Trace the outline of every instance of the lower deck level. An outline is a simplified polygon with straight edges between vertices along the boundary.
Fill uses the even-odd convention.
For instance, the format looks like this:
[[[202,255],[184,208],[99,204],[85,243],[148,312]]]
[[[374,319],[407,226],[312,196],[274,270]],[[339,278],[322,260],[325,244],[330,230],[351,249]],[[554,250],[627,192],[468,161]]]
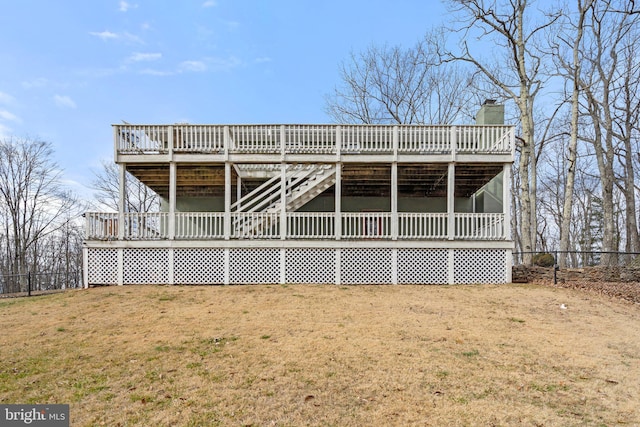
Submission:
[[[119,246],[106,244],[84,247],[84,287],[99,285],[157,284],[162,285],[293,284],[436,284],[511,283],[511,269],[512,249],[507,247],[390,247],[335,246],[323,247],[310,245],[278,246],[274,241],[272,246],[253,247],[249,245],[243,246],[214,247],[203,245],[186,245],[166,247]]]

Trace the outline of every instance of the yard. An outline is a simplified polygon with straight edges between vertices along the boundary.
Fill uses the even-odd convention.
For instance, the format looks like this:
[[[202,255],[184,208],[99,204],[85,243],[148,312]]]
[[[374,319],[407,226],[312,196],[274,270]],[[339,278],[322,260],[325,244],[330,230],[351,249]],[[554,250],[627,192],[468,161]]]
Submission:
[[[640,425],[640,305],[596,292],[539,285],[367,286],[273,286],[135,286],[94,288],[44,296],[0,300],[0,403],[70,403],[72,426],[105,426],[314,425],[403,425],[440,426],[446,425],[557,426]]]

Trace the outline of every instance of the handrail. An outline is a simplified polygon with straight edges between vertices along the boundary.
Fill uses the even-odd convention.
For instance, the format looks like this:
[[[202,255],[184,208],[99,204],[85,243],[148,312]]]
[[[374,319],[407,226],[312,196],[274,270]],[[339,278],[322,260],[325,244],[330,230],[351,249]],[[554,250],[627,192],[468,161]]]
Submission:
[[[286,230],[280,230],[280,212],[232,212],[231,217],[233,225],[230,237],[236,239],[269,239],[280,238],[281,231],[285,233],[286,238],[301,239],[378,239],[385,240],[394,238],[391,223],[397,217],[398,225],[396,238],[400,240],[447,240],[449,236],[448,213],[428,213],[406,212],[395,214],[388,212],[343,212],[339,214],[332,212],[286,212]],[[506,239],[505,215],[501,213],[454,213],[454,239],[459,240],[502,240]],[[217,239],[224,239],[224,212],[175,212],[175,240]],[[156,240],[169,239],[169,213],[124,213],[125,226],[122,237],[126,240]],[[85,214],[85,236],[87,240],[118,240],[119,215],[115,213],[90,212]],[[336,220],[341,221],[341,236],[336,235]]]
[[[254,198],[259,195],[265,194],[264,190],[280,182],[280,176],[274,176],[249,193],[244,196],[237,201],[232,204],[230,208],[231,211],[237,211],[242,208],[246,209],[248,205],[247,201],[252,201],[252,203],[256,203],[255,202]]]
[[[505,226],[504,222],[505,218],[503,213],[454,213],[455,229],[455,238],[460,239],[487,240],[495,240],[504,239],[505,233]]]
[[[360,153],[439,154],[446,154],[455,151],[459,153],[514,154],[515,130],[513,125],[312,125],[199,125],[181,124],[171,125],[117,124],[113,126],[116,152],[120,154],[165,154],[171,151],[178,153],[222,153],[227,152],[244,154],[273,153],[304,154],[326,154],[338,152],[338,141],[340,141],[340,152],[345,154]]]
[[[270,208],[278,203],[282,192],[280,176],[275,176],[233,204],[231,207],[231,212],[254,212]],[[286,178],[287,182],[295,180],[290,187],[288,185],[286,190],[290,190],[303,179],[315,172],[314,168],[306,167],[308,168],[294,168],[286,171]]]

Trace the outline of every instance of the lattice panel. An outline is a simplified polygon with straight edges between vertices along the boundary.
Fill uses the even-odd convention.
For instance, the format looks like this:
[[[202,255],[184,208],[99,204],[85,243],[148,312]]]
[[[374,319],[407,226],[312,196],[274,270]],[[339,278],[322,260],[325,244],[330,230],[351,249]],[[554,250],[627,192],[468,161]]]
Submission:
[[[280,258],[279,249],[273,248],[263,248],[259,249],[230,249],[230,284],[272,284],[280,282]]]
[[[364,249],[352,248],[350,249],[343,249],[341,255],[341,282],[344,284],[388,284],[392,283],[392,250],[384,248],[372,248]]]
[[[124,284],[169,284],[168,270],[169,260],[168,253],[168,249],[125,249],[123,259],[124,263],[123,280]]]
[[[174,278],[175,284],[224,284],[224,250],[213,248],[190,248],[188,249],[174,249]]]
[[[444,249],[398,249],[398,284],[444,284],[448,283],[448,250]]]
[[[454,251],[454,283],[505,283],[506,279],[506,250],[486,250],[460,249]]]
[[[88,249],[88,281],[89,285],[117,285],[117,273],[118,269],[117,256],[117,249]]]
[[[300,249],[287,249],[285,255],[286,268],[285,275],[285,279],[286,283],[335,283],[336,264],[335,259],[335,250],[331,249],[306,248]]]

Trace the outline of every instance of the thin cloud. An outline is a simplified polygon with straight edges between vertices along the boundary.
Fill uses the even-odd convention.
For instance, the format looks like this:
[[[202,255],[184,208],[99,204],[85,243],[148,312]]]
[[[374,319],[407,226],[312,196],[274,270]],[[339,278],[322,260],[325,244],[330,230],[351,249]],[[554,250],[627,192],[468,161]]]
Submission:
[[[134,52],[128,59],[128,61],[133,62],[142,62],[155,61],[161,59],[162,55],[161,53],[148,53]]]
[[[272,58],[268,57],[259,57],[255,59],[256,64],[257,63],[265,63],[272,62]]]
[[[238,58],[234,56],[231,56],[227,58],[217,58],[219,57],[212,58],[208,58],[207,61],[209,68],[216,71],[227,71],[235,68],[242,65],[242,61]]]
[[[242,65],[242,61],[236,57],[232,56],[227,58],[221,58],[209,57],[198,60],[187,60],[180,62],[175,70],[160,70],[152,68],[147,68],[137,71],[141,74],[164,77],[165,76],[173,76],[188,73],[216,72],[227,71]]]
[[[124,32],[121,37],[127,41],[129,41],[138,44],[145,44],[143,39],[138,36],[135,35],[127,32]]]
[[[1,92],[0,93],[0,103],[5,104],[10,104],[12,103],[14,99],[11,95]]]
[[[69,96],[56,95],[52,98],[57,106],[63,108],[69,108],[74,109],[77,107],[76,104]]]
[[[236,29],[240,26],[240,22],[236,21],[224,21],[224,25],[226,26],[228,30],[232,31]]]
[[[129,9],[136,8],[139,6],[136,4],[133,5],[125,1],[120,1],[119,6],[119,11],[123,12],[127,12]]]
[[[175,75],[176,73],[171,71],[167,71],[151,69],[147,68],[139,71],[140,74],[163,77],[168,76]]]
[[[204,62],[200,61],[191,60],[187,61],[184,61],[179,64],[179,69],[180,71],[203,72],[207,70],[207,66]]]
[[[101,32],[89,32],[90,35],[100,38],[104,41],[113,40],[122,40],[139,44],[144,44],[144,41],[140,37],[135,35],[128,32],[121,33],[119,34],[106,30]]]
[[[217,2],[214,0],[206,0],[202,5],[203,8],[208,8],[217,6]]]
[[[0,110],[0,119],[7,121],[11,121],[19,123],[21,122],[21,119],[17,116],[8,111],[4,110]]]
[[[12,133],[12,129],[0,123],[0,139],[5,139],[10,138]]]
[[[98,32],[90,32],[89,34],[93,36],[95,36],[105,41],[111,39],[117,39],[119,36],[115,33],[108,31],[104,30],[106,31]]]
[[[48,82],[49,81],[45,78],[40,77],[33,80],[28,81],[24,81],[21,83],[24,88],[27,89],[41,88],[47,86]]]

